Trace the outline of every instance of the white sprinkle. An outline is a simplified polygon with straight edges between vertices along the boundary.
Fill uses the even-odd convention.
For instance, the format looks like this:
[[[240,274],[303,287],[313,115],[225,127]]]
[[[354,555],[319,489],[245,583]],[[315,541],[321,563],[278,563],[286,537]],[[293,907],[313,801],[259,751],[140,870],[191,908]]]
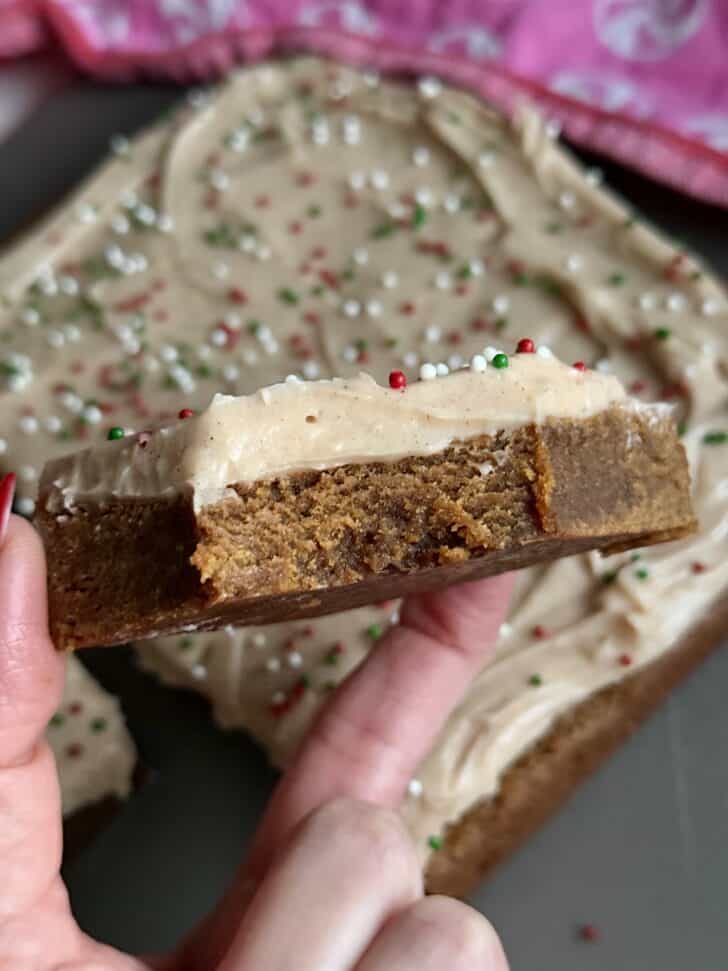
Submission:
[[[343,139],[346,145],[355,145],[359,143],[361,139],[361,124],[358,116],[346,116],[343,120]]]
[[[601,373],[610,373],[612,370],[612,366],[611,361],[607,358],[602,358],[597,361],[595,365],[595,369]]]
[[[510,308],[510,301],[507,295],[497,295],[492,302],[493,311],[499,315],[506,314]]]
[[[256,335],[257,339],[262,343],[268,343],[273,339],[273,335],[271,329],[267,325],[263,325],[257,328]]]
[[[151,226],[155,223],[157,216],[155,209],[147,204],[141,202],[134,211],[136,218],[142,223],[147,226]]]
[[[387,210],[390,216],[395,219],[402,219],[407,213],[407,209],[405,205],[397,201],[388,206]]]
[[[31,375],[26,373],[24,374],[14,374],[7,378],[7,385],[11,392],[19,392],[25,389],[25,387],[31,382]]]
[[[249,129],[242,127],[232,132],[228,143],[231,150],[240,153],[245,151],[249,143]]]
[[[370,175],[370,180],[373,187],[379,190],[384,190],[388,188],[390,182],[388,173],[381,169],[374,169]]]
[[[209,101],[207,91],[201,88],[196,88],[189,91],[186,96],[186,101],[192,108],[197,109],[204,108]]]
[[[489,364],[493,359],[499,352],[499,351],[491,345],[484,347],[483,354]]]
[[[448,366],[451,371],[457,370],[463,367],[464,363],[464,360],[460,354],[454,353],[449,357],[447,362]]]
[[[170,344],[161,344],[158,349],[159,357],[166,363],[171,363],[177,360],[178,356],[178,352],[177,348]]]
[[[639,295],[639,304],[640,308],[646,311],[654,309],[657,304],[657,299],[654,293],[649,292],[645,292]]]
[[[394,271],[390,270],[384,272],[381,277],[381,282],[384,287],[390,289],[394,288],[398,285],[399,279],[398,274]]]
[[[234,364],[227,364],[223,369],[223,375],[224,379],[228,382],[232,382],[236,381],[239,376],[240,372],[238,367]]]
[[[478,157],[478,163],[481,168],[489,168],[495,163],[496,155],[494,151],[489,149],[481,152]]]
[[[37,477],[37,473],[34,467],[29,465],[20,465],[18,472],[20,478],[25,481],[34,481]]]
[[[217,327],[210,335],[210,341],[214,346],[221,347],[226,345],[228,338],[226,331]]]
[[[429,343],[434,343],[439,341],[442,335],[442,331],[440,327],[434,324],[428,326],[424,331],[425,340]]]
[[[576,198],[573,192],[569,191],[564,191],[560,193],[558,201],[562,209],[569,210],[573,208],[576,202]]]
[[[102,420],[103,414],[97,406],[93,405],[88,405],[83,410],[82,417],[91,424],[97,424]]]
[[[358,191],[364,188],[366,181],[366,176],[364,172],[358,170],[351,173],[348,178],[348,183],[352,190]]]
[[[424,788],[422,783],[418,778],[414,778],[410,780],[408,787],[408,792],[410,796],[417,798],[421,796]]]
[[[271,703],[274,705],[280,705],[284,703],[287,699],[285,693],[281,691],[276,691],[271,697]]]
[[[485,267],[483,261],[477,258],[469,261],[469,264],[468,264],[470,272],[473,276],[481,276],[484,272]]]
[[[113,231],[120,235],[128,234],[130,227],[130,223],[127,217],[122,214],[116,214],[111,220],[110,224]]]
[[[419,374],[420,379],[426,381],[435,379],[437,376],[437,369],[435,365],[431,363],[425,363],[420,367]]]
[[[209,181],[213,188],[219,191],[224,191],[228,189],[230,184],[229,176],[223,171],[219,169],[212,169],[209,173]]]
[[[218,262],[212,265],[211,270],[214,276],[219,279],[226,279],[229,273],[229,267],[227,263],[222,262]]]
[[[438,78],[433,76],[425,76],[418,81],[418,89],[421,96],[428,99],[432,99],[438,96],[442,90],[442,84]]]
[[[104,251],[104,256],[107,263],[114,268],[120,268],[125,260],[125,254],[119,245],[114,243],[106,247]]]
[[[340,100],[348,96],[352,92],[353,88],[352,81],[348,78],[342,77],[339,78],[332,84],[330,89],[331,97],[336,100]]]
[[[193,677],[197,680],[204,680],[207,676],[207,670],[205,666],[200,663],[195,663],[191,669],[191,673]]]
[[[131,254],[130,258],[133,262],[134,266],[134,272],[144,272],[148,267],[148,262],[146,256],[142,253],[137,253],[135,254]]]
[[[422,167],[428,165],[430,158],[430,154],[429,149],[425,146],[417,146],[413,151],[412,156],[412,160],[415,166]]]
[[[366,85],[371,88],[377,88],[380,82],[380,75],[376,70],[370,69],[361,74]]]
[[[458,212],[461,205],[461,201],[459,196],[453,193],[447,193],[443,202],[443,207],[447,212],[452,214]]]
[[[62,429],[62,422],[60,418],[54,414],[44,419],[44,425],[47,431],[51,433],[56,433]]]
[[[365,265],[368,261],[369,257],[368,250],[364,247],[359,247],[354,250],[352,255],[354,262],[360,265]]]
[[[251,636],[251,642],[253,646],[259,649],[265,647],[267,640],[266,635],[261,632],[257,632]]]
[[[238,241],[238,247],[242,252],[252,253],[256,250],[257,244],[256,237],[250,234],[243,234]]]
[[[549,347],[545,345],[540,345],[537,349],[536,354],[541,357],[545,359],[549,359],[553,357],[553,354]]]
[[[4,454],[7,450],[7,443],[4,439],[0,438],[0,455]]]
[[[43,293],[49,296],[55,296],[58,292],[58,284],[53,276],[44,276],[39,281],[39,286]]]
[[[684,295],[680,293],[671,293],[666,300],[666,306],[669,311],[674,312],[679,312],[685,309],[686,303],[686,299]]]
[[[710,297],[703,300],[701,304],[701,313],[706,316],[712,316],[717,314],[720,310],[720,306],[719,301],[715,298]]]
[[[346,362],[351,363],[355,362],[358,356],[358,352],[356,348],[352,345],[347,345],[342,352],[342,357]]]
[[[79,414],[83,408],[83,402],[81,398],[73,392],[67,391],[62,394],[60,399],[62,404],[67,410],[73,414]]]
[[[264,344],[264,349],[268,355],[273,355],[277,353],[279,349],[279,345],[275,338],[272,338]]]
[[[160,363],[154,356],[150,355],[145,355],[143,363],[146,370],[151,373],[157,373],[160,369]]]
[[[427,187],[421,187],[415,191],[415,199],[418,204],[424,207],[427,207],[431,205],[434,197],[432,191]]]
[[[487,364],[486,358],[482,355],[476,355],[471,358],[470,365],[471,369],[476,372],[482,372],[486,370]]]
[[[263,109],[259,106],[254,106],[248,113],[246,119],[250,124],[256,127],[262,125],[265,120],[265,115]]]
[[[244,362],[249,366],[255,366],[258,362],[258,354],[254,349],[250,348],[245,348],[242,353],[242,357]]]
[[[565,264],[568,271],[574,273],[580,271],[583,266],[583,259],[579,254],[573,253],[566,258]]]
[[[228,328],[234,331],[240,330],[242,326],[242,319],[239,314],[233,311],[225,313],[224,322]]]
[[[588,184],[595,187],[602,184],[604,177],[602,170],[598,168],[590,168],[585,174],[585,179]]]
[[[330,135],[329,126],[327,120],[321,118],[314,121],[311,128],[312,140],[317,145],[324,145],[329,143]]]
[[[438,289],[445,290],[450,289],[452,285],[452,279],[450,273],[445,270],[441,270],[436,275],[435,280],[435,284]]]
[[[499,632],[500,637],[507,637],[511,635],[513,629],[511,623],[505,622],[500,625]]]
[[[129,155],[130,143],[127,137],[118,133],[111,136],[110,143],[110,148],[113,154],[120,156]]]
[[[29,497],[21,497],[16,502],[16,506],[20,514],[27,516],[32,515],[35,510],[35,503],[33,499]]]
[[[361,305],[358,300],[348,299],[343,302],[342,307],[343,313],[350,318],[357,317],[361,311]]]
[[[46,332],[46,342],[52,347],[58,349],[65,345],[65,336],[60,330],[52,329]]]
[[[270,246],[266,245],[260,245],[256,252],[257,258],[262,261],[265,261],[271,258],[272,252]]]
[[[291,373],[285,377],[285,383],[292,384],[298,384],[303,383],[301,379],[297,374]]]
[[[138,196],[131,190],[127,190],[121,194],[120,200],[121,204],[124,208],[131,209],[135,208],[138,204]]]
[[[402,362],[405,367],[410,368],[414,368],[418,365],[419,361],[419,357],[417,353],[413,351],[407,351],[402,357]]]
[[[320,376],[320,367],[317,361],[313,360],[307,360],[303,365],[302,370],[305,378],[309,380],[314,380]]]
[[[59,279],[59,284],[62,292],[68,295],[76,295],[79,290],[79,284],[76,278],[70,275],[62,275]]]
[[[544,128],[545,134],[549,139],[554,140],[558,138],[562,130],[560,122],[555,119],[551,119],[546,122]]]
[[[383,304],[378,299],[370,299],[366,305],[366,312],[369,317],[380,317],[383,312]]]
[[[26,434],[34,434],[37,432],[39,425],[38,421],[34,416],[26,415],[21,417],[18,423],[18,426],[21,431]]]
[[[288,665],[293,668],[296,669],[301,667],[303,663],[303,658],[300,652],[295,651],[288,652],[286,657]]]
[[[436,372],[438,377],[445,376],[449,374],[449,369],[447,365],[443,362],[438,362],[436,365]]]
[[[31,326],[37,325],[40,320],[40,315],[37,309],[33,307],[27,307],[22,310],[20,315],[23,322]]]
[[[97,218],[96,210],[90,203],[82,203],[77,206],[76,212],[78,220],[82,223],[86,224],[90,224],[95,222]]]
[[[174,228],[174,220],[169,214],[160,214],[157,218],[157,228],[164,233],[170,233]]]

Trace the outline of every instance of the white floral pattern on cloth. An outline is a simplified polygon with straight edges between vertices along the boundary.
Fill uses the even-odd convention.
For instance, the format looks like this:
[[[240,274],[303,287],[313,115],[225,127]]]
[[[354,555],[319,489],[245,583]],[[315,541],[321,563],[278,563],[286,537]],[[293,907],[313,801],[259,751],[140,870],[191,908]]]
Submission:
[[[594,26],[599,41],[613,53],[630,61],[657,61],[668,57],[695,34],[702,26],[709,11],[709,0],[594,0]]]
[[[565,95],[609,111],[628,110],[637,117],[646,118],[652,114],[653,104],[650,97],[631,81],[619,76],[599,72],[577,71],[559,71],[553,78],[550,85],[552,90],[560,94]]]
[[[681,127],[688,134],[693,137],[697,136],[703,139],[707,144],[720,151],[728,151],[728,112],[721,114],[705,114],[688,119]]]

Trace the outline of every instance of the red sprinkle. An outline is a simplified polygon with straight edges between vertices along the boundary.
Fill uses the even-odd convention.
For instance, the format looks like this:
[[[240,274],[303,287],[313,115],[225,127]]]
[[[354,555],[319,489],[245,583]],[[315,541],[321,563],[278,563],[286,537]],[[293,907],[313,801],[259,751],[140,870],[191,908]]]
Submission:
[[[312,259],[322,259],[326,257],[328,252],[326,248],[322,246],[315,246],[311,251],[310,255]]]
[[[696,561],[691,564],[691,569],[694,574],[700,574],[706,571],[707,567],[703,562]]]
[[[585,924],[579,930],[579,935],[582,940],[592,942],[599,940],[600,936],[600,931],[595,925],[589,924]]]
[[[532,630],[532,635],[538,639],[542,639],[548,636],[548,631],[544,626],[540,625],[535,625]]]
[[[535,353],[535,345],[532,339],[528,338],[523,338],[518,341],[516,352],[519,353]]]
[[[324,284],[334,289],[338,289],[339,283],[338,276],[333,271],[326,269],[319,270],[319,278]]]
[[[178,418],[184,420],[193,417],[195,413],[192,409],[188,408],[182,408],[178,414]]]
[[[73,715],[77,715],[81,713],[83,709],[82,703],[78,702],[73,702],[68,706],[68,710],[69,714]]]
[[[120,312],[129,312],[137,310],[149,302],[151,296],[147,291],[128,298],[113,305],[113,309]]]
[[[358,354],[356,359],[358,363],[365,364],[369,362],[369,353],[365,350],[361,350]]]
[[[228,300],[233,303],[241,305],[247,303],[248,298],[246,292],[240,288],[236,287],[228,289]]]
[[[467,284],[461,283],[456,286],[455,291],[457,295],[466,295],[469,291]]]
[[[302,224],[298,221],[292,221],[288,227],[290,233],[296,235],[301,233],[303,228]]]
[[[591,333],[591,327],[588,319],[582,316],[576,316],[574,323],[577,330],[583,333]]]
[[[475,318],[471,323],[471,330],[478,332],[482,332],[487,331],[491,329],[490,323],[486,319],[480,318]]]
[[[204,204],[205,208],[210,209],[216,208],[219,202],[220,195],[218,191],[213,190],[209,190],[204,198]]]
[[[407,380],[405,374],[401,371],[395,370],[389,373],[389,385],[392,389],[404,391],[407,385]]]
[[[301,187],[308,187],[312,185],[317,181],[317,177],[311,171],[301,171],[296,178],[296,184]]]
[[[66,755],[70,758],[77,758],[81,756],[83,752],[83,747],[78,743],[71,743],[66,749]]]
[[[406,301],[401,304],[399,309],[401,313],[408,315],[412,315],[415,311],[415,307],[414,303],[410,301]]]
[[[585,363],[582,361],[577,361],[572,364],[572,368],[578,371],[583,372],[587,370]]]
[[[308,311],[303,314],[303,318],[305,322],[312,325],[316,325],[320,324],[321,319],[319,314],[314,311]]]
[[[448,343],[455,345],[460,344],[462,340],[462,335],[459,330],[454,330],[448,333],[447,338]]]
[[[632,665],[632,659],[630,655],[626,654],[622,654],[619,658],[619,664],[626,667]]]
[[[267,195],[260,195],[255,198],[254,203],[257,208],[267,208],[270,204],[270,197]]]
[[[629,389],[630,393],[635,394],[640,394],[646,390],[646,383],[640,380],[636,380],[629,385]]]

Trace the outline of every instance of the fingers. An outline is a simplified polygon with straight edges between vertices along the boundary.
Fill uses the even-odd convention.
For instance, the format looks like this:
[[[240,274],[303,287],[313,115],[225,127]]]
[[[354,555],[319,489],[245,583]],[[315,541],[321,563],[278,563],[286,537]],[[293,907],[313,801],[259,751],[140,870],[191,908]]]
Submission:
[[[2,880],[0,884],[0,914],[18,913],[45,888],[59,868],[61,845],[60,803],[54,760],[42,738],[49,718],[60,702],[63,677],[63,663],[52,647],[47,631],[45,573],[42,546],[32,527],[17,517],[10,516],[0,551],[0,859],[2,863]]]
[[[277,856],[251,904],[218,971],[242,971],[251,968],[282,971],[295,967],[301,971],[347,971],[356,965],[384,924],[422,895],[422,875],[412,844],[397,814],[365,804],[342,800],[327,805],[303,822],[285,850]]]
[[[358,965],[356,971],[462,971],[508,971],[508,965],[500,942],[492,926],[483,916],[469,907],[450,898],[434,896],[419,900],[388,923],[383,929]]]
[[[249,863],[255,872],[263,872],[272,852],[298,822],[314,808],[340,795],[396,807],[419,762],[428,752],[454,706],[492,652],[507,606],[514,580],[508,575],[450,588],[442,593],[413,597],[404,603],[400,624],[383,639],[364,665],[340,687],[310,732],[295,761],[278,786],[256,839]]]

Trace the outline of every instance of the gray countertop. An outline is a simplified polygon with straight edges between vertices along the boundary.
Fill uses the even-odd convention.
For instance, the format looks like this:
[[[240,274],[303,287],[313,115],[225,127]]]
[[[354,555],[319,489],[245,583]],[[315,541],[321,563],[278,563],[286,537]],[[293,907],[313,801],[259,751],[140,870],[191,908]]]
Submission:
[[[503,937],[514,971],[715,971],[728,969],[728,720],[725,715],[728,651],[717,651],[599,773],[584,785],[568,805],[473,896],[473,903],[489,916]],[[189,693],[168,691],[135,668],[131,651],[87,651],[82,658],[106,687],[120,695],[127,719],[152,778],[87,850],[68,866],[65,874],[75,912],[84,928],[106,941],[131,950],[155,950],[171,944],[213,902],[232,873],[257,823],[276,777],[259,750],[244,735],[222,733],[213,726],[205,702]],[[109,87],[81,81],[48,101],[29,123],[0,148],[0,238],[7,238],[60,198],[104,155],[112,132],[132,133],[179,97],[179,89],[166,86]],[[724,273],[728,274],[728,214],[679,196],[612,165],[603,165],[609,182],[655,222],[687,242]],[[582,923],[596,924],[602,935],[597,943],[585,943],[575,932]]]

